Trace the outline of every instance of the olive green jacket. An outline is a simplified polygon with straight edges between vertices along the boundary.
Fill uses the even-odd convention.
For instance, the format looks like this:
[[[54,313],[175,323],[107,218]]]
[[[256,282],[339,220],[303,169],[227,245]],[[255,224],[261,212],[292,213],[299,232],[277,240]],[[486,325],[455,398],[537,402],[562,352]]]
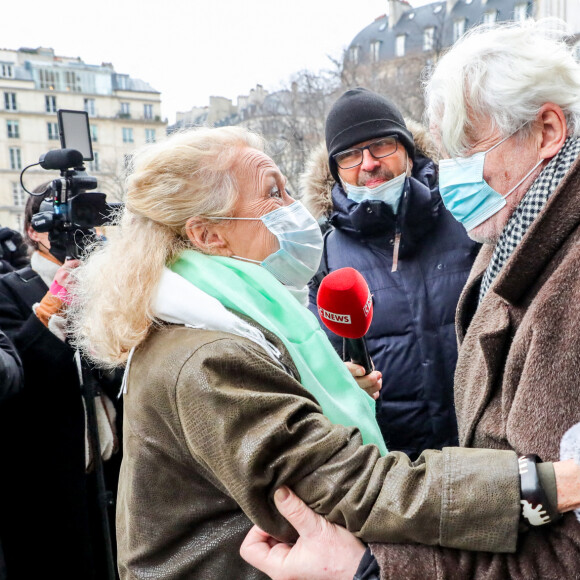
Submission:
[[[313,509],[368,541],[415,542],[459,548],[501,551],[515,549],[519,509],[519,486],[516,455],[511,451],[470,450],[455,448],[426,452],[413,464],[400,452],[381,457],[375,446],[363,446],[357,429],[330,424],[311,395],[298,383],[296,370],[281,341],[262,328],[265,335],[282,353],[283,370],[255,343],[232,334],[168,325],[155,329],[132,358],[124,407],[124,454],[118,500],[117,522],[119,566],[122,579],[175,579],[182,578],[251,580],[265,577],[239,558],[239,546],[253,522],[280,539],[293,540],[295,533],[273,507],[272,494],[282,483],[291,486]]]

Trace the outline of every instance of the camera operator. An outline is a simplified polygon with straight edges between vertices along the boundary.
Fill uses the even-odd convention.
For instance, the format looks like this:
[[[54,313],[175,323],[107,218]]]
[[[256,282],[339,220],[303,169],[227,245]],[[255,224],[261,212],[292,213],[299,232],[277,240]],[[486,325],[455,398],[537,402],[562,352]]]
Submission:
[[[6,403],[0,411],[0,424],[4,472],[9,475],[0,482],[0,523],[9,580],[39,578],[54,574],[61,579],[98,579],[106,577],[102,529],[97,507],[95,475],[91,471],[92,460],[86,427],[86,412],[73,350],[66,341],[66,316],[70,271],[81,263],[77,260],[68,260],[63,264],[51,254],[50,234],[36,232],[31,226],[31,219],[38,212],[45,196],[29,197],[25,212],[25,239],[33,249],[30,266],[0,277],[0,326],[12,340],[22,360],[25,382],[22,393]],[[95,398],[102,457],[109,460],[117,448],[116,410],[111,400],[115,400],[120,383],[108,377],[98,377],[102,396]],[[105,476],[109,491],[115,493],[120,461],[118,454],[105,463]],[[35,192],[46,191],[44,185]]]

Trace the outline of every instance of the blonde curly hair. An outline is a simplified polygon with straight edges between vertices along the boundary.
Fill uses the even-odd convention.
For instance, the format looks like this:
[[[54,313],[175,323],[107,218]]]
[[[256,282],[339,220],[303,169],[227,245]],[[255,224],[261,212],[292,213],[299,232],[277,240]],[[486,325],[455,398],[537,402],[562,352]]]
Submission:
[[[190,217],[230,216],[238,195],[236,180],[232,170],[241,149],[248,147],[264,151],[264,141],[260,136],[240,127],[198,128],[173,134],[167,140],[147,146],[135,153],[131,160],[132,170],[127,179],[127,194],[125,207],[117,217],[110,240],[90,252],[87,260],[75,272],[74,297],[68,317],[75,346],[100,367],[114,367],[125,364],[130,351],[144,340],[155,321],[150,302],[165,265],[173,262],[185,248],[192,248],[187,238],[186,223]]]

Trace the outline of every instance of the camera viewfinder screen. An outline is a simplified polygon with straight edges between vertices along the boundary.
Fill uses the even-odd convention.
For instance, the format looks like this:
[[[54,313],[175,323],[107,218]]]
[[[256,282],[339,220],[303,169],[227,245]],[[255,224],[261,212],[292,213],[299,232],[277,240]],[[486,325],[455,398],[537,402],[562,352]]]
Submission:
[[[85,161],[89,161],[93,160],[93,153],[89,130],[89,124],[88,115],[85,111],[63,110],[58,110],[58,116],[61,144],[63,148],[75,149],[81,152]]]

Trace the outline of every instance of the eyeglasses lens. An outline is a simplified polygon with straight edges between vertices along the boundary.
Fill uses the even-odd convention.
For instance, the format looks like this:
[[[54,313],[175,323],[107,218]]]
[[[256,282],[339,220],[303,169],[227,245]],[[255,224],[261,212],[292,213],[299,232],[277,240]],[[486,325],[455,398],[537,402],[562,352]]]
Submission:
[[[363,160],[363,153],[365,149],[368,149],[371,155],[376,159],[385,157],[391,155],[397,151],[397,140],[393,138],[386,138],[374,142],[364,147],[351,149],[337,154],[335,157],[336,162],[341,169],[348,169],[353,168],[361,164]]]

